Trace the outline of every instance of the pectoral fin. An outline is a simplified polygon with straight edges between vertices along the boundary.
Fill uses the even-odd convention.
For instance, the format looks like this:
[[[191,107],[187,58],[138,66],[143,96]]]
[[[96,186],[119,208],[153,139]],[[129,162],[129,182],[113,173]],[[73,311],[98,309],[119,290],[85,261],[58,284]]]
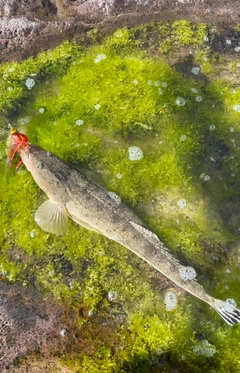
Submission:
[[[67,210],[65,205],[55,203],[49,200],[47,200],[39,207],[35,214],[35,220],[41,229],[45,231],[59,236],[67,233],[68,229],[68,219]]]

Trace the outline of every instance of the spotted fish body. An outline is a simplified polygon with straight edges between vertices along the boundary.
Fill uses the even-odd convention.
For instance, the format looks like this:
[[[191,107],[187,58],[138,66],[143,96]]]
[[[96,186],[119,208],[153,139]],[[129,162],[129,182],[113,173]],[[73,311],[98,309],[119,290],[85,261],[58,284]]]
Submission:
[[[240,310],[225,302],[211,297],[195,279],[185,280],[181,274],[186,268],[173,257],[158,236],[149,230],[137,215],[120,202],[114,200],[107,191],[83,174],[71,168],[65,163],[51,153],[35,145],[29,144],[19,151],[23,162],[39,186],[47,195],[49,199],[41,205],[35,214],[35,221],[43,230],[57,235],[61,235],[67,232],[68,216],[83,227],[97,232],[119,243],[129,249],[183,289],[207,303],[217,311],[230,326],[240,322]]]

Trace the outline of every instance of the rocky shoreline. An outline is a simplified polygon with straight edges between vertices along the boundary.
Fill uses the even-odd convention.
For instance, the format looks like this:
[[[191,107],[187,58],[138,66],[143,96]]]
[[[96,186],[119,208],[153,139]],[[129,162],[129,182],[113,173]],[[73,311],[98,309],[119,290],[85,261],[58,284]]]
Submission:
[[[0,0],[0,62],[15,60],[19,61],[45,50],[55,47],[65,40],[79,41],[86,32],[96,28],[104,34],[125,26],[132,27],[154,21],[184,19],[195,22],[205,22],[215,24],[220,24],[231,27],[234,23],[239,22],[239,4],[237,0],[231,0],[227,3],[223,0],[217,2],[210,0],[180,0],[176,1],[170,0],[108,0],[102,1],[90,0]]]

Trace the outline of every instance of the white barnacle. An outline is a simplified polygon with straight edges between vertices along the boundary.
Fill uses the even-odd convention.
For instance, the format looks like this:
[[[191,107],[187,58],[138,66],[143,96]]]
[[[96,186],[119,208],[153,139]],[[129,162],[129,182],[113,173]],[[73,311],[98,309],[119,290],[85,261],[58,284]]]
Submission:
[[[213,356],[217,351],[216,347],[208,342],[208,340],[203,340],[201,343],[195,346],[194,346],[193,350],[195,354],[200,355],[205,355],[203,356],[209,357]]]
[[[83,125],[84,121],[84,120],[78,119],[78,121],[77,119],[75,123],[78,127],[79,126]]]
[[[121,202],[121,200],[120,196],[118,196],[115,192],[109,191],[108,190],[108,195],[118,204],[122,203]]]
[[[184,106],[186,102],[184,98],[182,97],[177,97],[176,102],[177,105],[180,106]]]
[[[51,278],[52,277],[56,274],[55,273],[54,269],[53,269],[49,271],[48,274]]]
[[[185,266],[187,267],[182,267],[179,269],[179,273],[181,278],[183,281],[194,280],[196,278],[197,274],[194,268],[193,268],[189,266]]]
[[[43,114],[45,110],[44,108],[39,108],[39,110],[38,110],[40,114]]]
[[[216,126],[214,125],[210,125],[209,129],[212,131],[213,130],[215,130]]]
[[[7,275],[7,271],[4,269],[0,270],[0,272],[1,276],[6,277]]]
[[[180,138],[181,141],[185,141],[187,139],[187,135],[182,135]]]
[[[133,84],[138,85],[139,83],[140,82],[136,79],[134,79],[133,82]]]
[[[194,75],[198,75],[200,71],[200,68],[198,67],[193,67],[191,70],[191,71]]]
[[[13,91],[13,87],[11,86],[10,86],[6,89],[9,91]]]
[[[74,288],[74,282],[72,281],[70,281],[68,285],[69,285],[70,290],[73,290]]]
[[[116,177],[119,179],[123,178],[122,177],[122,175],[123,174],[120,173],[116,174]]]
[[[199,177],[199,178],[204,180],[205,181],[210,181],[211,177],[205,173],[201,173]]]
[[[118,295],[116,291],[114,291],[110,290],[109,292],[108,290],[107,297],[109,301],[115,301],[113,300],[117,299]]]
[[[230,312],[234,310],[237,306],[237,305],[236,301],[232,298],[228,298],[227,300],[226,298],[224,310],[227,312]]]
[[[87,312],[87,316],[90,317],[94,316],[96,312],[94,311],[96,310],[90,310]]]
[[[30,91],[35,85],[35,80],[32,78],[27,78],[26,83],[25,81],[25,85]]]
[[[194,93],[198,93],[198,90],[193,87],[192,86],[191,91]]]
[[[163,354],[164,352],[162,348],[160,347],[158,347],[155,352],[157,356],[158,355],[159,356]]]
[[[177,297],[175,292],[171,290],[168,290],[165,295],[164,300],[166,311],[170,312],[171,311],[175,309],[177,305]]]
[[[102,62],[101,61],[106,59],[107,56],[106,55],[102,53],[103,54],[98,54],[94,60],[95,64],[96,63]]]
[[[154,86],[159,87],[160,85],[160,81],[154,81]]]
[[[22,118],[21,120],[21,124],[25,124],[29,122],[30,119],[28,118]]]
[[[95,104],[94,107],[96,110],[99,110],[101,106],[100,104]]]
[[[197,103],[198,102],[202,102],[203,100],[202,96],[198,95],[196,98]]]
[[[203,178],[204,181],[210,181],[211,177],[209,175],[205,174]]]
[[[128,152],[129,160],[133,161],[142,159],[143,155],[143,153],[141,149],[139,147],[135,146],[132,146],[128,148]]]
[[[237,112],[240,112],[240,104],[237,104],[233,105],[233,110]]]
[[[240,46],[236,46],[234,49],[236,52],[240,52]]]
[[[180,199],[179,201],[178,199],[177,205],[182,209],[186,208],[187,204],[185,199]]]
[[[68,334],[68,330],[64,328],[62,330],[61,328],[60,334],[62,337],[66,337]]]
[[[32,238],[36,237],[37,233],[35,230],[32,230],[29,235],[30,235],[31,239]]]

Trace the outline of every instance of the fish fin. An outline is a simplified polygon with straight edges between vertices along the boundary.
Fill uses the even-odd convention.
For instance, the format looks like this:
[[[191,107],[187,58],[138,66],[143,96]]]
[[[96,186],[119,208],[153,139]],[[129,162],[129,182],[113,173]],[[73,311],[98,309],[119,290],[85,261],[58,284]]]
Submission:
[[[157,235],[148,229],[132,221],[130,221],[130,224],[136,229],[152,244],[158,249],[165,252],[165,257],[169,259],[172,263],[179,264],[179,263],[178,259],[173,256],[169,250],[165,245],[159,238]]]
[[[67,233],[68,227],[68,219],[67,210],[65,205],[55,203],[49,200],[47,200],[41,205],[35,213],[35,220],[41,229],[45,231],[59,236]]]
[[[163,245],[163,244],[157,235],[151,231],[144,227],[132,221],[130,221],[130,224],[141,233],[152,243],[156,245],[160,245],[159,244]],[[164,245],[164,250],[168,251],[168,250]]]
[[[240,323],[240,310],[232,305],[227,303],[228,302],[221,301],[223,300],[214,299],[214,301],[211,305],[218,313],[224,320],[227,324],[232,326],[238,323]]]

